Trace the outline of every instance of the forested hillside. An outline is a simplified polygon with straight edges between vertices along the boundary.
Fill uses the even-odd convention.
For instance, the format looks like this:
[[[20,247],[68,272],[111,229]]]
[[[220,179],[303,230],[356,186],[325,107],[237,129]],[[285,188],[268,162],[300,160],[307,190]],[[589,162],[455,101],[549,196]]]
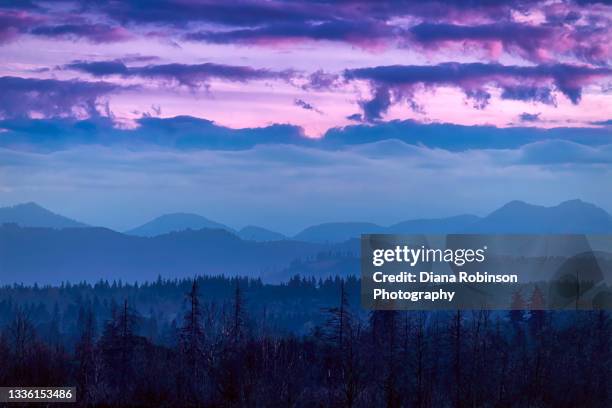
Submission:
[[[138,286],[119,283],[54,287],[6,287],[1,290],[0,384],[76,386],[80,406],[209,406],[266,407],[270,406],[441,407],[495,406],[502,407],[608,407],[612,402],[611,365],[612,322],[608,312],[521,312],[358,312],[355,302],[359,283],[354,279],[303,280],[296,277],[285,285],[264,285],[258,280],[218,278],[176,281],[162,281]],[[298,331],[288,330],[290,322],[305,322]],[[533,295],[519,300],[527,304],[537,302]],[[170,311],[166,321],[158,315],[164,310]]]

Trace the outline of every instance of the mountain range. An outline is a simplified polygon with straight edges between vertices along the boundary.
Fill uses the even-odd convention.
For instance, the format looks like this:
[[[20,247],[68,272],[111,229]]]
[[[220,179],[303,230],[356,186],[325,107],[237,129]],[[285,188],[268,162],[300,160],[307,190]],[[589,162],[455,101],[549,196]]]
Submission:
[[[328,249],[326,245],[287,240],[267,242],[246,241],[227,231],[220,229],[185,230],[152,237],[141,237],[125,234],[99,227],[62,229],[23,227],[13,224],[5,224],[0,227],[0,285],[14,282],[49,283],[90,281],[100,279],[132,281],[154,280],[159,275],[166,277],[191,277],[197,275],[239,275],[264,277],[268,274],[275,274],[296,259],[306,259]]]
[[[409,234],[414,233],[603,233],[612,232],[612,216],[600,207],[580,200],[570,200],[550,207],[529,204],[521,201],[512,201],[484,217],[472,215],[459,215],[454,217],[409,220],[386,226],[363,222],[341,222],[325,223],[308,227],[292,237],[258,226],[247,226],[238,230],[196,214],[186,213],[175,213],[162,215],[142,225],[124,232],[124,234],[142,237],[153,237],[186,230],[217,229],[226,231],[244,240],[262,242],[292,239],[298,241],[320,243],[336,243],[356,238],[365,233]],[[52,212],[34,203],[30,202],[9,207],[0,208],[0,223],[15,223],[23,227],[70,228],[82,228],[88,225]]]
[[[153,280],[159,275],[166,277],[189,277],[198,274],[215,274],[256,276],[268,281],[285,281],[295,274],[321,276],[359,274],[359,234],[364,233],[573,233],[612,234],[612,216],[597,206],[578,200],[571,200],[552,207],[537,206],[514,200],[484,217],[465,215],[447,218],[411,220],[386,227],[368,223],[330,223],[309,227],[292,238],[255,226],[246,227],[238,231],[219,223],[188,214],[169,214],[126,233],[98,227],[90,227],[30,203],[0,209],[0,285],[17,282],[46,284],[67,281],[72,282],[111,279],[134,281]],[[166,229],[179,229],[164,233],[157,232]]]

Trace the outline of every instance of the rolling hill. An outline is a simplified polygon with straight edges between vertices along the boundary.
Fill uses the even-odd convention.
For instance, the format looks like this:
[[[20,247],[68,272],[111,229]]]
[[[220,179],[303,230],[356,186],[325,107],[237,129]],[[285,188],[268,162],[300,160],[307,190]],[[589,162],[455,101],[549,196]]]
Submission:
[[[190,229],[195,230],[199,230],[204,228],[209,229],[219,229],[234,232],[233,229],[223,224],[212,221],[200,215],[187,213],[173,213],[160,216],[140,226],[125,232],[125,234],[146,237],[151,237],[168,233]]]
[[[287,240],[271,242],[246,241],[227,231],[218,229],[187,230],[151,237],[141,237],[124,234],[103,228],[69,228],[61,229],[20,227],[14,224],[0,225],[0,285],[14,282],[47,283],[94,281],[101,279],[132,281],[154,280],[158,275],[169,277],[188,277],[200,274],[211,275],[215,274],[260,276],[281,270],[295,259],[314,257],[317,253],[330,249],[323,245]]]
[[[598,206],[577,200],[572,200],[550,207],[539,206],[517,201],[510,202],[485,217],[461,216],[439,219],[409,221],[386,227],[365,223],[332,223],[311,227],[291,239],[259,227],[248,227],[237,233],[228,231],[228,227],[197,217],[179,217],[178,221],[196,220],[204,225],[201,229],[192,229],[190,222],[167,222],[163,216],[155,228],[183,228],[182,230],[158,234],[156,229],[152,228],[140,232],[143,236],[124,234],[104,228],[90,227],[54,214],[32,204],[28,204],[1,211],[2,220],[9,223],[0,224],[0,285],[18,282],[43,284],[62,282],[96,281],[102,278],[133,281],[153,280],[159,275],[166,277],[185,277],[204,274],[246,275],[260,277],[265,280],[284,281],[296,273],[320,276],[358,274],[359,235],[363,232],[418,233],[432,234],[453,233],[551,233],[575,233],[612,234],[612,216]]]
[[[6,223],[14,223],[24,227],[68,228],[82,227],[86,227],[87,225],[57,214],[50,211],[33,202],[19,204],[12,206],[0,208],[0,225]]]
[[[571,200],[563,202],[558,205],[549,207],[529,204],[521,201],[513,201],[508,203],[467,228],[465,232],[482,233],[586,233],[594,234],[599,233],[612,233],[612,216],[601,208],[581,200]]]
[[[341,242],[353,238],[358,238],[361,234],[372,233],[385,233],[386,228],[372,223],[354,222],[340,222],[336,223],[326,223],[309,227],[294,236],[293,238],[300,241],[315,242],[323,243],[328,242]]]

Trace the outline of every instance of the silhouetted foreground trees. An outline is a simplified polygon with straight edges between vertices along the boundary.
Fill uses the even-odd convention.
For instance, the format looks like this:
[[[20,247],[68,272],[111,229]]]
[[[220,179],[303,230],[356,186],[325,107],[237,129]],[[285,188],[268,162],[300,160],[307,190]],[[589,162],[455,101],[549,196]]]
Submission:
[[[211,289],[204,286],[215,281],[204,278],[191,281],[158,282],[160,292],[174,286],[182,291],[181,311],[168,319],[159,318],[159,310],[152,307],[148,315],[135,307],[154,285],[99,287],[108,294],[96,300],[94,287],[32,288],[19,287],[3,288],[0,306],[3,328],[0,338],[0,385],[76,386],[80,406],[159,406],[178,407],[203,406],[258,407],[281,406],[376,407],[612,407],[612,321],[608,312],[491,312],[487,311],[433,312],[362,311],[354,301],[359,288],[357,280],[329,279],[327,283],[298,279],[289,284],[265,289],[263,284],[243,279],[225,279],[225,297],[203,295]],[[261,290],[276,294],[277,300],[294,291],[310,293],[311,299],[324,299],[320,291],[330,290],[329,304],[320,307],[308,333],[292,332],[274,325],[279,316],[300,312],[299,295],[283,305],[287,310],[251,304]],[[45,311],[46,292],[61,290],[76,295]],[[538,293],[527,301],[538,302]]]

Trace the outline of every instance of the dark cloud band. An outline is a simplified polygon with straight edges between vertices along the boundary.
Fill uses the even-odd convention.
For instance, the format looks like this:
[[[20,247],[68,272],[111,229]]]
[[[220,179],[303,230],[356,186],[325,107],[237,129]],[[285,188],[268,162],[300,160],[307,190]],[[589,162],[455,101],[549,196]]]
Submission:
[[[96,77],[103,77],[113,75],[118,75],[124,77],[137,77],[177,81],[179,84],[191,87],[199,86],[211,79],[219,79],[234,82],[243,82],[257,80],[275,79],[288,80],[293,76],[292,71],[276,71],[265,69],[259,69],[246,66],[237,66],[211,63],[197,64],[184,64],[176,63],[128,67],[121,61],[115,60],[113,61],[99,61],[95,62],[77,61],[67,65],[63,68],[84,72]]]
[[[608,125],[602,123],[597,128],[565,128],[537,129],[521,127],[507,128],[498,128],[490,126],[464,126],[449,124],[424,124],[413,121],[395,121],[369,125],[357,125],[331,129],[320,139],[305,138],[299,127],[279,124],[258,128],[230,129],[208,120],[185,116],[166,118],[144,117],[138,120],[138,127],[131,129],[116,128],[110,118],[97,116],[82,121],[69,118],[33,119],[22,117],[0,120],[0,128],[4,131],[0,140],[0,147],[19,148],[23,146],[48,150],[59,150],[78,145],[121,146],[156,150],[160,147],[181,150],[247,150],[259,145],[294,145],[326,150],[334,150],[371,143],[400,141],[410,145],[419,145],[451,151],[465,151],[475,149],[513,149],[527,144],[548,140],[559,140],[594,147],[612,144],[612,134]],[[537,119],[539,114],[523,114],[523,120]]]
[[[365,80],[370,82],[374,88],[372,99],[361,103],[366,120],[377,120],[385,113],[393,101],[406,100],[413,103],[413,97],[417,86],[431,87],[438,86],[452,86],[460,88],[468,98],[475,100],[475,106],[482,108],[486,106],[491,96],[486,90],[486,86],[494,86],[502,91],[502,98],[548,103],[554,104],[553,91],[559,91],[575,104],[579,103],[582,93],[582,88],[598,80],[612,75],[612,70],[608,68],[595,68],[563,64],[532,66],[508,66],[497,64],[471,63],[466,64],[454,63],[445,63],[433,66],[407,66],[397,65],[345,70],[344,76],[348,81]]]
[[[11,77],[0,77],[0,118],[14,118],[36,116],[50,117],[67,116],[71,117],[78,116],[97,116],[104,107],[100,105],[100,98],[113,92],[124,89],[118,85],[104,82],[64,81],[60,80]]]

